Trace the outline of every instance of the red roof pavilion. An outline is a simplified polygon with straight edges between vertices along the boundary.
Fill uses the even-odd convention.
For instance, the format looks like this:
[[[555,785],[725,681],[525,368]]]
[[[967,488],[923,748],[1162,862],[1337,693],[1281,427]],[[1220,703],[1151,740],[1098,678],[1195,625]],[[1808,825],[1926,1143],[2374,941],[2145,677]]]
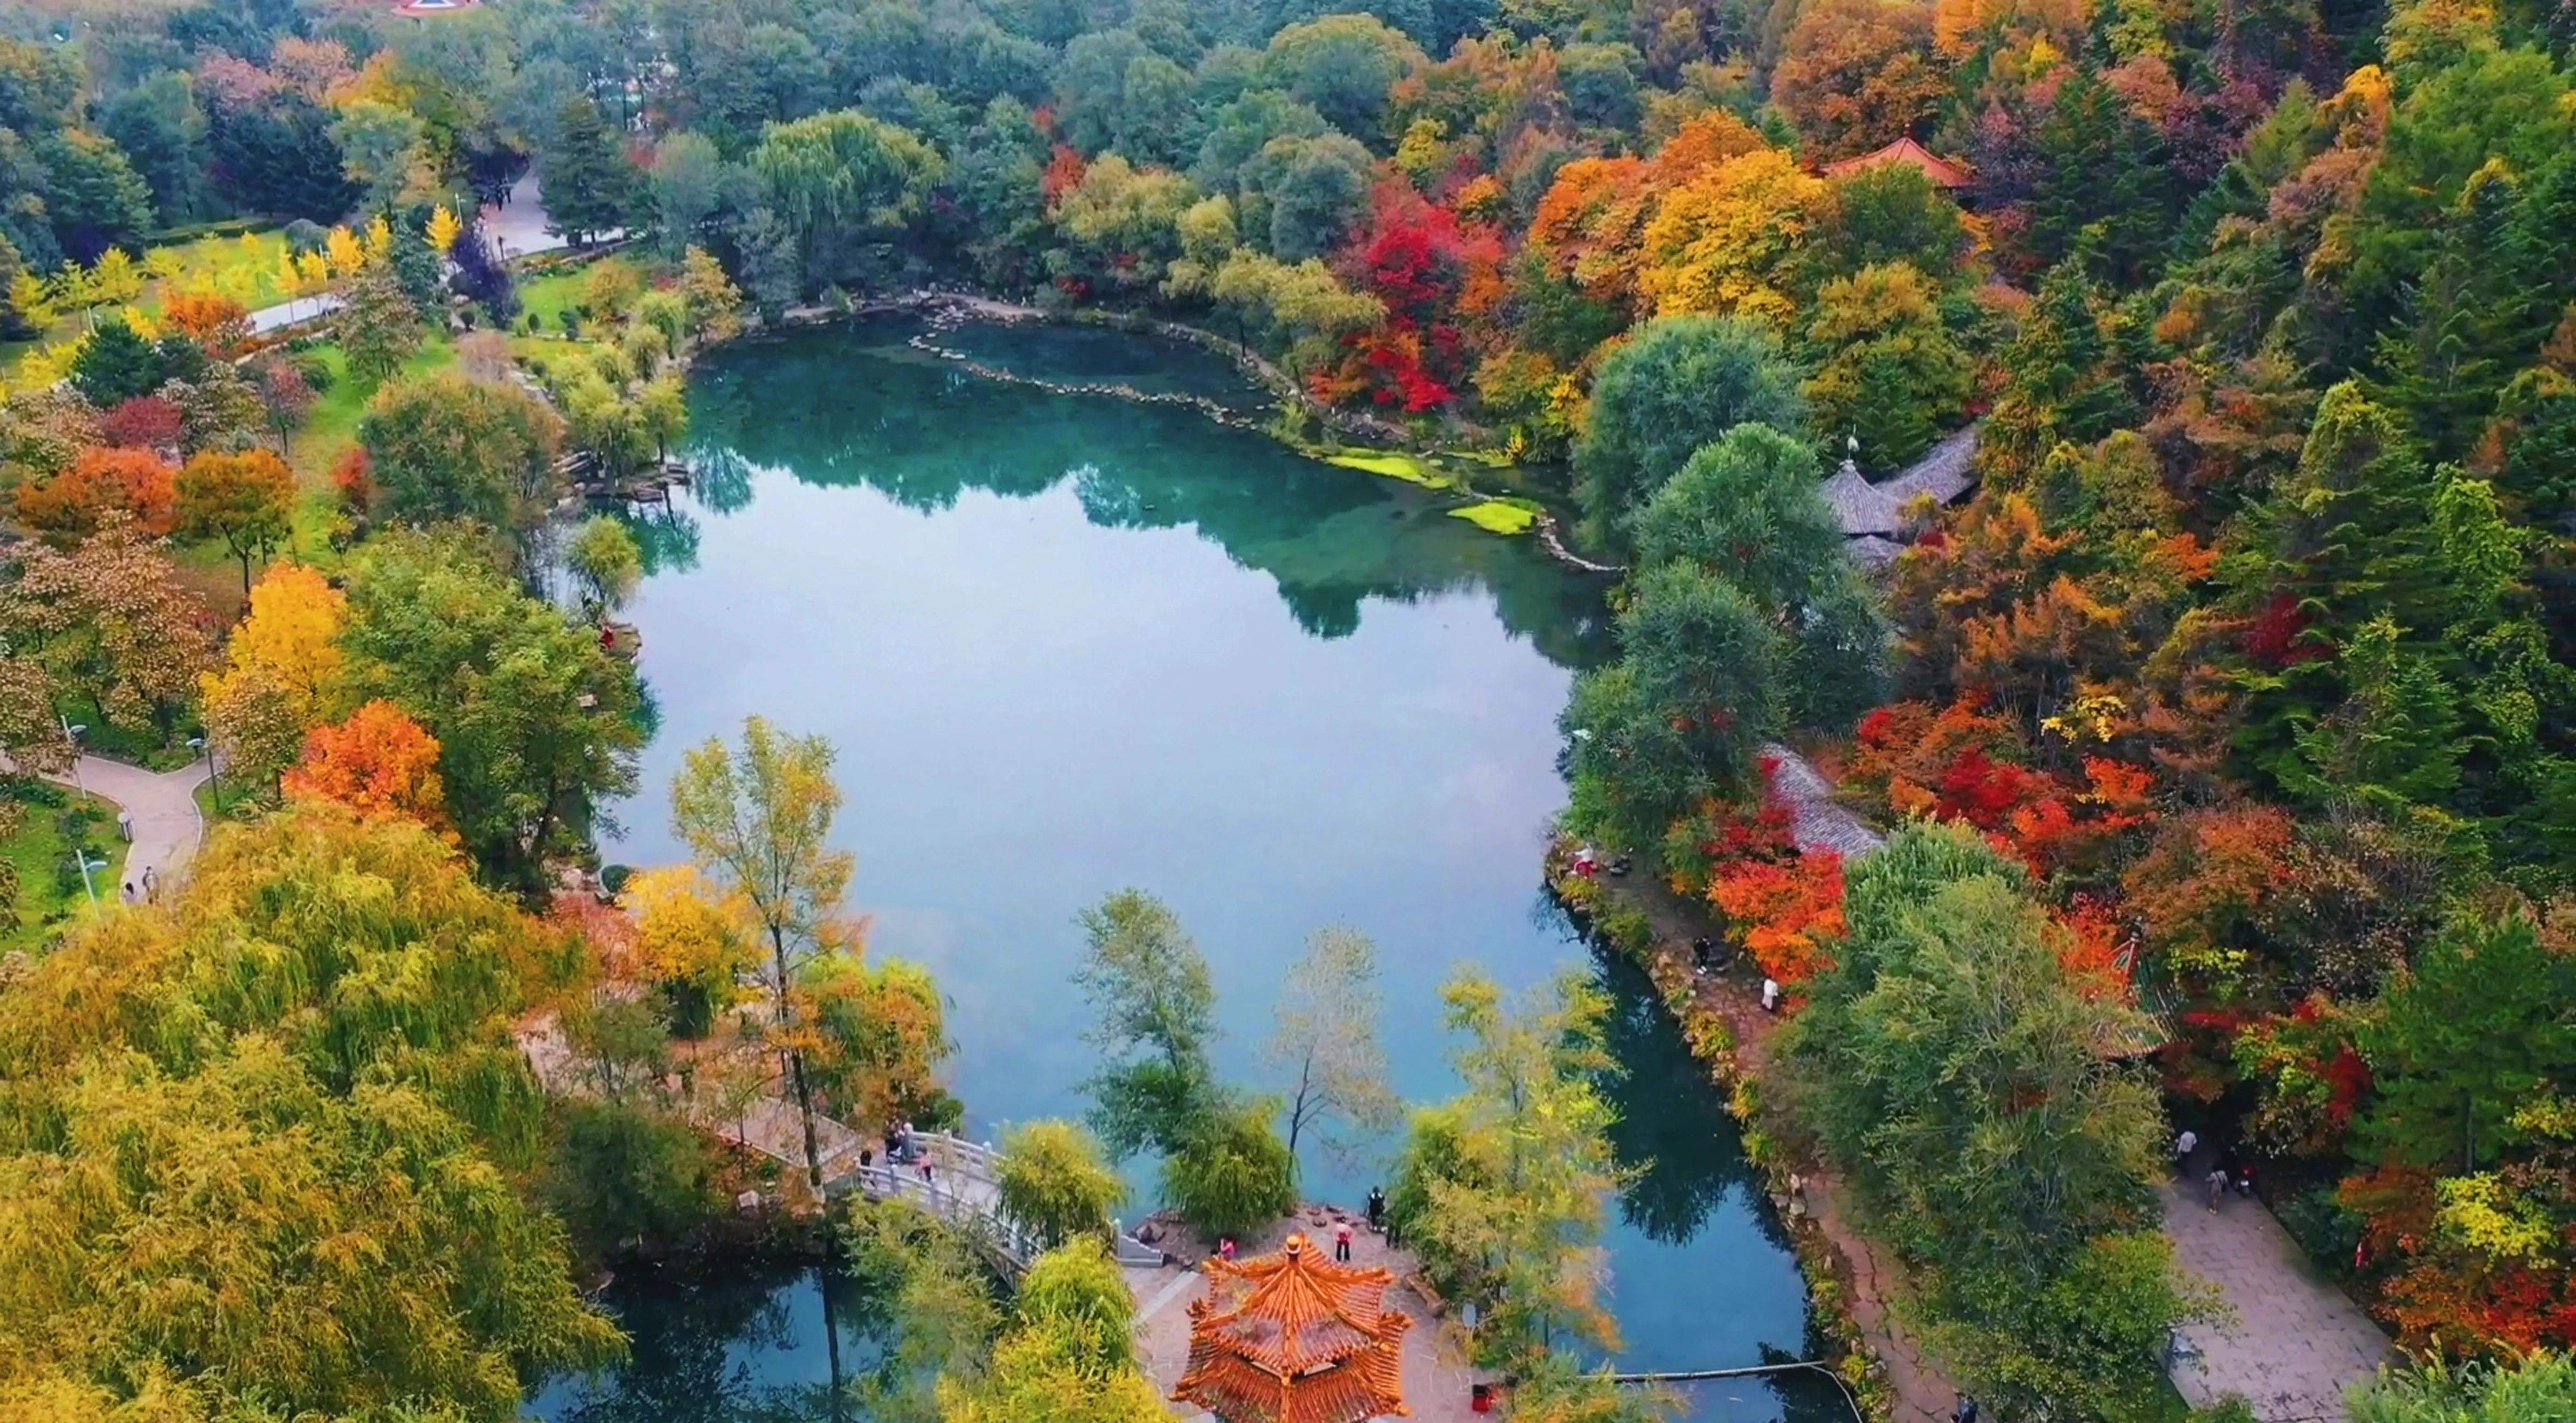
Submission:
[[[1401,1346],[1412,1319],[1384,1302],[1396,1278],[1385,1267],[1357,1268],[1327,1263],[1307,1236],[1291,1234],[1279,1254],[1235,1262],[1211,1259],[1204,1266],[1211,1278],[1210,1296],[1191,1305],[1192,1339],[1188,1364],[1172,1398],[1198,1405],[1228,1423],[1355,1423],[1380,1416],[1409,1414],[1401,1393]]]
[[[1909,135],[1872,152],[1823,165],[1821,171],[1828,177],[1841,177],[1870,168],[1892,164],[1912,166],[1936,186],[1946,190],[1956,190],[1968,185],[1971,176],[1963,166],[1941,158],[1923,147]]]

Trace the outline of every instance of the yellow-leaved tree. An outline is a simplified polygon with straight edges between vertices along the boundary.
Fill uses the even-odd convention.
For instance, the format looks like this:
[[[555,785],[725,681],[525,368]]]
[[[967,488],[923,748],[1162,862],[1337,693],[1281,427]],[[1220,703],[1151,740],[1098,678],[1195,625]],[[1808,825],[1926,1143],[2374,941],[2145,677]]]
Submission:
[[[93,917],[0,997],[0,1240],[9,1241],[9,1285],[0,1298],[0,1417],[199,1421],[254,1416],[516,1418],[523,1379],[612,1362],[622,1340],[573,1283],[562,1226],[521,1191],[543,1143],[544,1103],[510,1025],[574,968],[558,936],[473,879],[466,861],[418,826],[312,803],[214,835],[167,909]]]
[[[1823,214],[1829,195],[1825,181],[1805,171],[1786,151],[1766,147],[1729,158],[1700,170],[1664,197],[1645,230],[1638,290],[1655,315],[1702,313],[1747,316],[1783,329],[1797,313],[1788,285],[1790,269],[1805,246],[1809,230]]]
[[[704,1035],[716,1015],[741,998],[736,974],[759,963],[749,908],[740,895],[724,892],[693,864],[640,870],[625,884],[620,901],[636,922],[632,963],[625,968],[664,993],[674,1034],[688,1039]]]
[[[343,659],[337,640],[346,620],[346,597],[310,566],[285,561],[270,568],[251,589],[248,614],[230,635],[223,667],[200,678],[205,719],[219,756],[244,785],[271,783],[301,753],[308,732],[341,710]]]
[[[431,247],[442,256],[447,255],[463,232],[463,224],[448,206],[441,204],[435,208],[426,226],[425,235]]]

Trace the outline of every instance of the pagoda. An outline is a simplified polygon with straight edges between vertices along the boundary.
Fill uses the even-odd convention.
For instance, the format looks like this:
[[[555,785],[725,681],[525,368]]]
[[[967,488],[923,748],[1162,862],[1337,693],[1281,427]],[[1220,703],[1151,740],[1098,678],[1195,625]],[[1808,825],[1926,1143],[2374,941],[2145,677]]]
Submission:
[[[1358,1268],[1328,1263],[1305,1234],[1291,1234],[1279,1254],[1238,1261],[1209,1260],[1210,1294],[1190,1306],[1192,1337],[1187,1367],[1172,1398],[1204,1408],[1226,1423],[1344,1423],[1408,1413],[1401,1391],[1401,1346],[1412,1319],[1385,1302],[1396,1277],[1384,1267]]]

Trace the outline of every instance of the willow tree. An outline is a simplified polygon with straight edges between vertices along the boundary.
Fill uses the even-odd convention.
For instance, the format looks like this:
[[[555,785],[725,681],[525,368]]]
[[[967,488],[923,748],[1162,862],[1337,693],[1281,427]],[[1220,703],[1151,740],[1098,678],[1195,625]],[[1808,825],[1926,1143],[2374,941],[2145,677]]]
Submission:
[[[501,1421],[518,1416],[520,1379],[608,1362],[619,1350],[617,1330],[573,1286],[562,1228],[517,1187],[537,1161],[544,1104],[509,1025],[567,977],[561,939],[473,880],[462,858],[424,828],[307,804],[215,835],[166,910],[91,919],[0,998],[0,1235],[9,1242],[10,1284],[0,1297],[0,1398],[60,1417],[374,1416],[412,1408],[424,1415]]]
[[[842,798],[832,774],[834,750],[824,737],[781,734],[765,718],[747,717],[738,754],[717,737],[689,751],[672,783],[673,830],[712,877],[742,896],[770,949],[770,984],[774,1021],[801,1115],[809,1179],[818,1189],[823,1181],[813,1093],[795,1018],[796,988],[803,967],[848,946],[853,932],[840,913],[855,866],[854,855],[829,847],[830,831]]]

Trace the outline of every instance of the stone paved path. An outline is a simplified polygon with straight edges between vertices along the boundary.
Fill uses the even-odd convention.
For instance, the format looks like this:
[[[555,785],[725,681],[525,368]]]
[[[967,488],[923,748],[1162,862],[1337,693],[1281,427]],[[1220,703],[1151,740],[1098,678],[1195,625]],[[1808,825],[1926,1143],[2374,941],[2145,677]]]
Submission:
[[[2230,1197],[2215,1215],[2179,1181],[2164,1190],[2166,1228],[2181,1266],[2221,1288],[2236,1318],[2182,1331],[2186,1352],[2170,1366],[2174,1384],[2194,1406],[2204,1406],[2232,1393],[2244,1396],[2262,1423],[2343,1423],[2345,1387],[2371,1375],[2389,1350],[2389,1340],[2337,1287],[2317,1274],[2270,1212],[2253,1201]]]

